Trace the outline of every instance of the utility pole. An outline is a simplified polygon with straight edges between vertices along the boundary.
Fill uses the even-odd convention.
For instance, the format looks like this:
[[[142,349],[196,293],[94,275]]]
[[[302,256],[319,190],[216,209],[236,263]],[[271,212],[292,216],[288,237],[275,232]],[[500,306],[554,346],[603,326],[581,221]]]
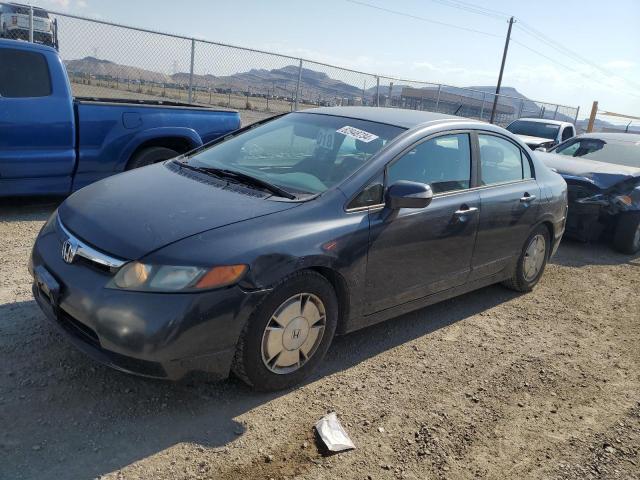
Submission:
[[[598,110],[598,101],[594,101],[592,105],[592,109],[590,115],[586,132],[590,133],[593,131],[594,125]]]
[[[492,110],[490,118],[490,123],[494,122],[498,99],[498,94],[499,96],[501,86],[504,69],[508,50],[513,23],[516,23],[513,15],[510,19],[504,48],[501,66],[498,79]]]

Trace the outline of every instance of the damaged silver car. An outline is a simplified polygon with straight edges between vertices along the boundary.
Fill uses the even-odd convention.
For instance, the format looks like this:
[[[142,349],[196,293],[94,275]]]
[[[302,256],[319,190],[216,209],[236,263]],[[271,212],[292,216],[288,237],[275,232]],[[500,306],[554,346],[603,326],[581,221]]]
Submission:
[[[547,153],[536,152],[546,165],[560,173],[568,184],[569,208],[565,235],[584,241],[592,241],[605,235],[611,238],[614,246],[620,252],[631,254],[640,251],[640,135],[625,133],[591,133],[581,135],[562,143]]]

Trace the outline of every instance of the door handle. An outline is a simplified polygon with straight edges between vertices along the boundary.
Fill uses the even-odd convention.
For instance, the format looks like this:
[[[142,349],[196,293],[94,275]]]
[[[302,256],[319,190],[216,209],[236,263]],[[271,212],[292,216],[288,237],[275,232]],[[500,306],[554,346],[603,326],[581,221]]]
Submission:
[[[461,208],[453,213],[457,216],[459,216],[474,213],[478,211],[478,208],[476,207],[468,207],[464,209]]]
[[[536,197],[535,195],[531,195],[525,194],[524,196],[520,198],[520,202],[525,203],[531,202],[536,199]]]

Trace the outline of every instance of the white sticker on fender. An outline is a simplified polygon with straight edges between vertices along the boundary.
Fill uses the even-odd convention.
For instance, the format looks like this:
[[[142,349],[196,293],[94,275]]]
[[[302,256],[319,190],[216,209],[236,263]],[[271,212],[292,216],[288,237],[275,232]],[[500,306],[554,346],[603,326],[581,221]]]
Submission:
[[[362,141],[368,143],[379,138],[378,136],[368,132],[349,126],[345,126],[341,128],[336,132]]]

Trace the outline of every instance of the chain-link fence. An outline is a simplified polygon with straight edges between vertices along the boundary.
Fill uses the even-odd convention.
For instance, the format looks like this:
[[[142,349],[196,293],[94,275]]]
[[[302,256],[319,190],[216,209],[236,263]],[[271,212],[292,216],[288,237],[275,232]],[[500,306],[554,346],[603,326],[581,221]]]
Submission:
[[[495,104],[494,122],[504,125],[519,117],[534,117],[573,121],[577,120],[578,108],[503,95],[496,95],[492,92],[432,83],[407,80],[352,70],[294,57],[110,23],[62,13],[27,7],[18,13],[2,14],[3,20],[9,27],[0,23],[0,36],[48,43],[57,47],[68,71],[74,95],[81,97],[174,101],[242,110],[257,113],[253,118],[316,106],[357,105],[391,107],[432,111],[489,121]],[[8,11],[7,4],[0,2],[3,13]],[[10,28],[15,14],[17,28]]]

